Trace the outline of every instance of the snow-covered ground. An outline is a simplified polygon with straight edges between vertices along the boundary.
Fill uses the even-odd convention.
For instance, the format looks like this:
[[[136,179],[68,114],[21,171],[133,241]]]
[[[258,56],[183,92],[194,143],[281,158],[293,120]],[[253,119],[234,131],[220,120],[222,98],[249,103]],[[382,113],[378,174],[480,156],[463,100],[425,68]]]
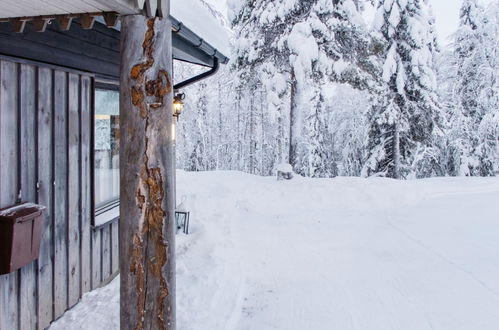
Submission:
[[[499,178],[445,178],[403,182],[385,179],[338,178],[334,179],[307,179],[298,177],[289,182],[232,172],[190,173],[178,172],[179,201],[185,194],[191,204],[191,236],[177,235],[178,330],[185,330],[307,330],[334,329],[383,330],[388,329],[499,330]],[[50,329],[118,329],[119,317],[118,280],[108,286],[86,295],[81,303],[53,325]]]

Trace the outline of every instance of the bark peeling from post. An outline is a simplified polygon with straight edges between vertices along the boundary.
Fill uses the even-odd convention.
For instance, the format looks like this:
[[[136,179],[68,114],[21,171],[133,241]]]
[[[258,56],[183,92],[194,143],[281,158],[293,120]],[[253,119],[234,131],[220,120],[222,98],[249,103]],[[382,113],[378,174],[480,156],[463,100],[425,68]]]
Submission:
[[[142,220],[137,232],[132,236],[132,245],[130,271],[136,278],[137,306],[138,317],[135,329],[140,330],[144,329],[144,319],[146,315],[146,303],[148,294],[156,295],[156,317],[159,329],[167,329],[168,320],[165,320],[165,300],[170,294],[167,281],[163,274],[163,269],[168,261],[168,251],[169,247],[163,235],[166,216],[166,212],[163,208],[165,196],[165,188],[164,176],[160,167],[156,167],[150,160],[158,148],[154,130],[150,130],[150,112],[164,110],[165,96],[172,92],[171,80],[167,70],[159,69],[155,79],[148,79],[148,72],[154,65],[155,29],[155,17],[147,20],[147,28],[142,45],[145,60],[133,66],[128,75],[133,82],[130,93],[133,106],[145,122],[145,149],[139,177],[139,186],[136,192],[136,204],[140,211]],[[159,292],[147,292],[147,282],[149,276],[154,276],[159,282]]]

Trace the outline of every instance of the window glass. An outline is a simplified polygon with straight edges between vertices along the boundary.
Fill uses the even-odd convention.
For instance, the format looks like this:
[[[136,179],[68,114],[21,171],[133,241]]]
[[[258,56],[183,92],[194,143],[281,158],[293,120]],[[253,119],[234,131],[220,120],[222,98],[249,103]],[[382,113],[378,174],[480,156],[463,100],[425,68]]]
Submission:
[[[113,201],[119,198],[119,103],[119,92],[110,90],[95,90],[95,121],[94,125],[95,129],[95,152],[94,156],[95,162],[95,202],[98,207]]]

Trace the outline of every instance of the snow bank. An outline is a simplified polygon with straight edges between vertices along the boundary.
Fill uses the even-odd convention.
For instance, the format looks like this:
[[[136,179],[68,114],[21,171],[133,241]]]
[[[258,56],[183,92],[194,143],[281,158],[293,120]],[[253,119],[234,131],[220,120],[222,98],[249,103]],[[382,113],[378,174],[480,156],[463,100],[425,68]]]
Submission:
[[[190,202],[192,235],[177,235],[177,278],[178,330],[195,330],[298,329],[302,330],[357,329],[370,330],[393,329],[416,330],[496,330],[499,323],[499,206],[499,178],[444,178],[402,182],[388,179],[337,178],[333,179],[308,179],[297,177],[291,181],[281,181],[235,172],[188,173],[180,171],[178,179],[179,196],[186,196]],[[119,329],[118,285],[116,280],[110,286],[86,295],[80,304],[52,325],[51,330],[102,329]]]
[[[293,170],[292,166],[288,163],[280,163],[276,168],[276,170],[281,172],[288,173],[293,172]]]

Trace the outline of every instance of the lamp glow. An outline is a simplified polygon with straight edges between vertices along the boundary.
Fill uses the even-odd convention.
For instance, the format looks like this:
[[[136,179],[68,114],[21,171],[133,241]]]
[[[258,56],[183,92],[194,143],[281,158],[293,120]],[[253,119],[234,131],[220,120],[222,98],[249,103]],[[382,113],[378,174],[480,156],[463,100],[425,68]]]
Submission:
[[[185,99],[185,94],[181,93],[175,95],[173,105],[173,116],[178,118],[183,111],[184,109],[184,104],[183,100]]]

